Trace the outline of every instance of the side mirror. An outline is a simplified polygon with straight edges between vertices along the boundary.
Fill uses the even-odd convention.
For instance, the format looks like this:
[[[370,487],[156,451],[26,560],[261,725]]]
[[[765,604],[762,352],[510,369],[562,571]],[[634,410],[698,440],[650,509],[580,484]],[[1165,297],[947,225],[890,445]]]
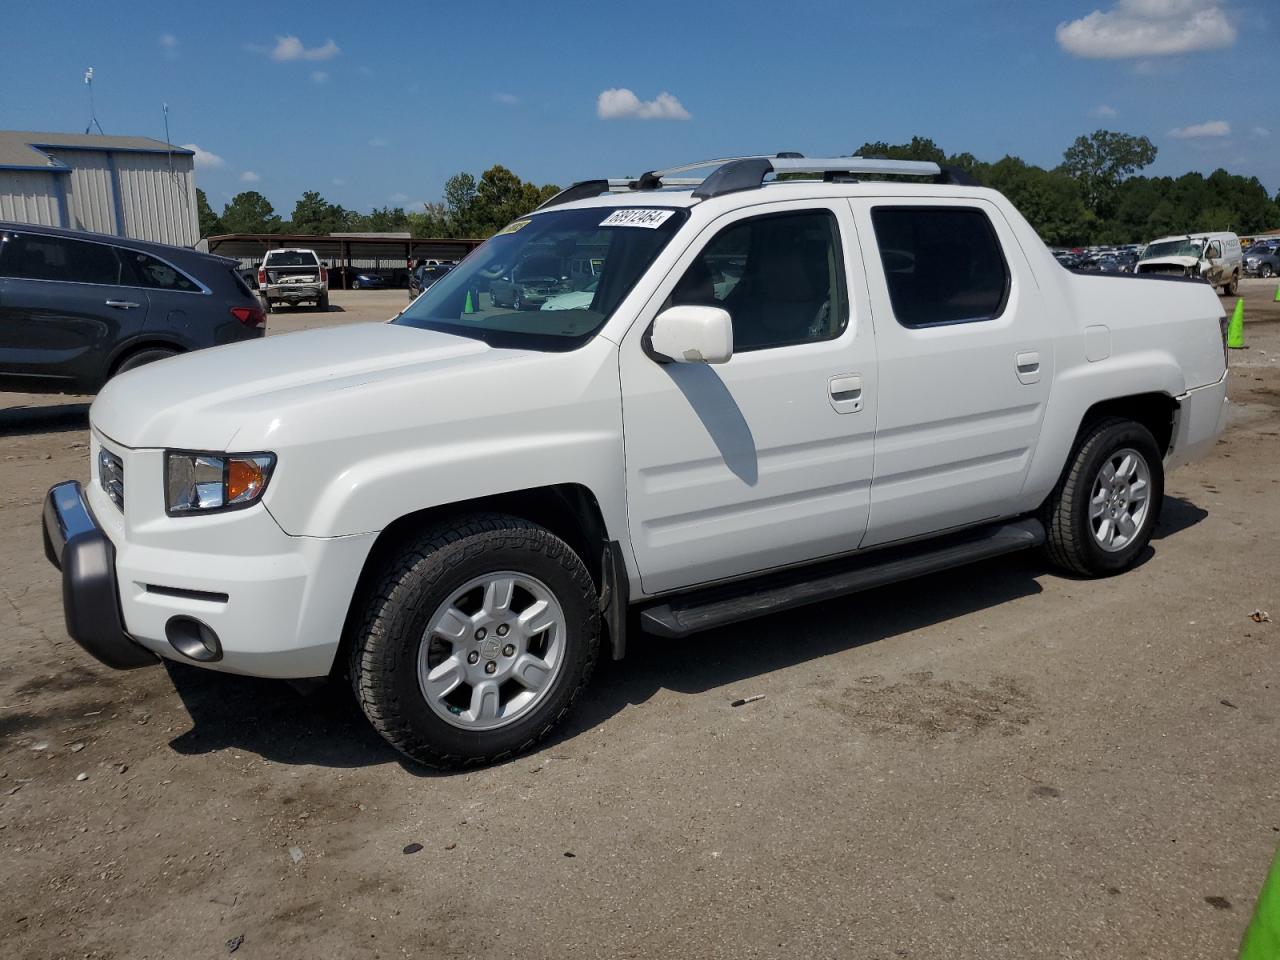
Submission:
[[[725,363],[733,356],[732,322],[729,312],[717,307],[684,305],[670,307],[656,317],[650,330],[649,340],[652,351],[661,359],[679,363]]]

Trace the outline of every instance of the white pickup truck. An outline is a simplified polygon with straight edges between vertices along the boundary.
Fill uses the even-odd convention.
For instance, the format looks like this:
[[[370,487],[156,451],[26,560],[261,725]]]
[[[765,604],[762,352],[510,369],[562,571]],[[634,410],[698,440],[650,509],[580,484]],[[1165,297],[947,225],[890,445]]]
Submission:
[[[296,306],[303,302],[310,302],[318,310],[327,310],[329,305],[327,268],[313,250],[301,248],[283,248],[268,250],[258,270],[258,287],[269,312],[282,304]]]
[[[52,487],[43,512],[48,557],[62,569],[67,630],[86,650],[115,668],[166,658],[228,672],[287,679],[347,674],[367,717],[391,744],[420,762],[447,767],[494,760],[535,745],[565,715],[587,682],[602,645],[621,658],[630,628],[676,643],[691,633],[1038,545],[1073,575],[1104,576],[1126,570],[1147,550],[1169,470],[1207,452],[1224,426],[1226,395],[1225,317],[1212,289],[1199,281],[1069,273],[1004,197],[931,164],[790,155],[744,158],[575,185],[501,231],[388,323],[341,326],[208,350],[155,364],[112,380],[91,407],[90,481]],[[529,258],[600,261],[590,298],[567,310],[495,307],[489,287]],[[900,182],[858,181],[888,173]]]

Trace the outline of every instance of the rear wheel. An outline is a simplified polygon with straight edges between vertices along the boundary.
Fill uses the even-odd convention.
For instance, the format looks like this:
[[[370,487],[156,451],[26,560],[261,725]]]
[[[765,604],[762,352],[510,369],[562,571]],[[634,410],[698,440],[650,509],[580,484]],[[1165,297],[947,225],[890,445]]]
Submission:
[[[1163,499],[1163,476],[1161,454],[1149,429],[1134,421],[1110,418],[1092,424],[1083,431],[1068,469],[1044,507],[1044,519],[1047,535],[1046,551],[1052,562],[1068,571],[1087,576],[1106,576],[1130,569],[1149,542]]]
[[[138,368],[144,365],[178,355],[180,351],[169,348],[156,347],[142,349],[125,357],[116,367],[114,375],[122,374]]]
[[[599,650],[599,618],[593,582],[581,560],[565,542],[540,526],[507,515],[479,515],[437,527],[398,554],[372,589],[352,646],[351,679],[358,699],[369,720],[389,743],[415,760],[431,766],[448,768],[497,761],[528,749],[545,737],[568,711],[591,675]]]
[[[326,291],[317,301],[316,308],[321,311],[327,311],[329,308],[329,297]]]

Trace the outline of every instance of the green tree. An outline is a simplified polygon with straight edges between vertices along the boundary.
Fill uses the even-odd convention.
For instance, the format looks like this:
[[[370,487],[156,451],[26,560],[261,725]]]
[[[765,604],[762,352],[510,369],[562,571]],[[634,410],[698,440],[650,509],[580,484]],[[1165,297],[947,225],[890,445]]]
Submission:
[[[1049,171],[1028,164],[1016,157],[1007,156],[999,162],[981,169],[982,183],[1004,193],[1036,230],[1045,242],[1052,245],[1075,245],[1086,242],[1092,226],[1092,216],[1083,203],[1077,182],[1060,172]]]
[[[426,203],[423,212],[408,212],[406,216],[408,223],[408,228],[414,238],[441,238],[453,236],[450,232],[447,211],[443,203]]]
[[[891,145],[882,141],[864,143],[854,154],[866,158],[923,161],[930,161],[942,164],[947,162],[947,155],[932,139],[913,136],[909,143]]]
[[[1157,149],[1147,137],[1102,130],[1097,130],[1093,134],[1079,136],[1064,153],[1062,169],[1079,183],[1085,204],[1096,216],[1103,217],[1109,215],[1117,188],[1124,179],[1151,164],[1157,156]]]
[[[444,185],[443,200],[446,216],[450,226],[449,236],[470,236],[472,209],[476,199],[477,187],[475,178],[469,173],[461,172],[449,178]]]
[[[279,232],[281,225],[280,219],[267,199],[256,191],[245,191],[235,196],[224,208],[221,218],[226,230],[231,233],[268,233]]]
[[[210,205],[206,195],[202,189],[196,188],[199,233],[202,238],[223,234],[227,232],[223,222],[213,210]]]
[[[328,203],[317,191],[306,191],[295,204],[290,230],[294,233],[323,235],[347,229],[351,224],[350,214],[340,206]]]

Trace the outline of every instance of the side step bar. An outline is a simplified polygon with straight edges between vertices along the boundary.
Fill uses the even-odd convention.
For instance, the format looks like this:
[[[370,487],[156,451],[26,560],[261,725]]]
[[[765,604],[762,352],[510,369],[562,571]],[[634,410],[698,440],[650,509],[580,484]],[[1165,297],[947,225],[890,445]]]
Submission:
[[[645,633],[666,638],[680,638],[724,625],[862,591],[1042,545],[1047,535],[1039,519],[1026,518],[927,541],[878,551],[839,562],[838,567],[828,563],[676,597],[640,612],[640,626]]]

